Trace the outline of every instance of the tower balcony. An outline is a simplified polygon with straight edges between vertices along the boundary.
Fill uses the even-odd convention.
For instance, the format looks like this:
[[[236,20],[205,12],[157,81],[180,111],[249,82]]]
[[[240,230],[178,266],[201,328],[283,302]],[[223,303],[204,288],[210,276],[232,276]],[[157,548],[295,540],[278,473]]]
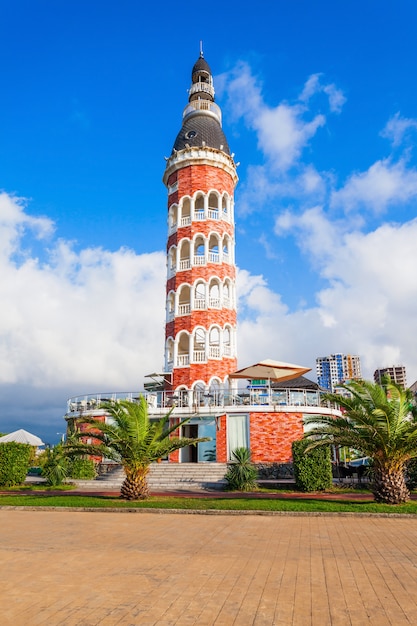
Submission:
[[[138,402],[142,395],[146,400],[151,414],[155,416],[165,415],[172,406],[176,407],[175,414],[184,412],[181,408],[188,410],[193,413],[200,411],[204,414],[210,414],[212,409],[214,414],[223,409],[229,410],[235,407],[240,411],[296,411],[304,413],[314,413],[324,408],[328,410],[333,406],[323,396],[323,392],[316,390],[287,388],[258,390],[249,389],[245,387],[238,388],[232,391],[227,385],[214,390],[182,389],[178,391],[149,391],[107,392],[78,396],[69,398],[67,402],[67,417],[93,416],[104,413],[103,403],[116,403],[120,401]]]
[[[204,112],[213,115],[218,121],[221,126],[222,120],[222,116],[220,107],[212,101],[205,99],[197,99],[190,102],[186,106],[183,111],[183,120],[187,117],[191,115],[196,114],[200,112]]]

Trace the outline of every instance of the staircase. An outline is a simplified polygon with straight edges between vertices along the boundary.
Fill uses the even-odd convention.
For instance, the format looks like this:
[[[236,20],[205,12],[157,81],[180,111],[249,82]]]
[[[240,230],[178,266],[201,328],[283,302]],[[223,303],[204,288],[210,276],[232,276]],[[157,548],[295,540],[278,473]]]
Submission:
[[[227,470],[227,464],[219,463],[169,463],[164,462],[151,464],[148,476],[148,483],[151,491],[172,490],[222,490],[226,484],[224,477]],[[93,480],[76,480],[77,487],[87,490],[119,490],[125,477],[124,471],[120,466],[116,466],[114,470]]]

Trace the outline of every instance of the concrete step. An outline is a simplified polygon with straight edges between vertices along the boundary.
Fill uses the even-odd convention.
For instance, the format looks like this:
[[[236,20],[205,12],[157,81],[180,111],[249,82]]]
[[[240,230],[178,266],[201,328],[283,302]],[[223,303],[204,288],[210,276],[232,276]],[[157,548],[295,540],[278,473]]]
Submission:
[[[185,464],[161,463],[155,463],[151,465],[148,480],[149,486],[152,490],[175,489],[223,489],[226,484],[224,480],[224,476],[227,470],[227,464],[213,463],[204,463],[200,464],[190,463]],[[119,489],[125,477],[124,469],[117,465],[115,469],[91,481],[75,481],[80,488],[88,490],[95,490],[106,489],[115,490]]]

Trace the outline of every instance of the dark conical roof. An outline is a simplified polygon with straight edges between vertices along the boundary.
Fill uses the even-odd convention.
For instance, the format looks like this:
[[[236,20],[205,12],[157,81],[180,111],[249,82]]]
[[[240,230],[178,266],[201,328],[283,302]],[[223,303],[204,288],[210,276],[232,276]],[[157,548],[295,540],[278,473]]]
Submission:
[[[206,61],[203,56],[200,56],[199,58],[194,65],[192,69],[192,78],[196,72],[203,71],[208,72],[206,73],[211,74],[211,70],[207,62]]]
[[[230,149],[224,133],[220,124],[212,115],[195,115],[188,117],[184,120],[182,128],[178,134],[174,144],[173,149],[178,151],[186,148],[186,143],[191,147],[203,147],[203,143],[206,146],[221,150],[230,156]]]

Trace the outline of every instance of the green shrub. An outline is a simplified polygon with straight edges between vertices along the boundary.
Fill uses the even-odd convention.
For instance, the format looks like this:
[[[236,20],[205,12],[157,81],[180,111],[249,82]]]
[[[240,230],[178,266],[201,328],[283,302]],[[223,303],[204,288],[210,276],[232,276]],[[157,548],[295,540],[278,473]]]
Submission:
[[[331,465],[330,446],[322,446],[314,449],[308,452],[305,452],[306,447],[311,444],[311,441],[303,440],[298,440],[293,442],[292,447],[294,474],[296,485],[298,489],[305,492],[325,490],[331,488],[332,484],[332,472]]]
[[[29,469],[32,452],[32,446],[25,444],[13,442],[9,442],[0,444],[0,485],[5,486],[11,486],[23,484]]]
[[[225,478],[228,483],[228,488],[232,490],[244,491],[246,492],[255,490],[258,488],[257,483],[258,472],[256,467],[251,460],[251,452],[246,448],[242,447],[234,450],[232,454],[235,460],[229,465]]]
[[[78,458],[73,458],[69,460],[68,475],[69,478],[83,480],[91,480],[95,478],[97,474],[94,461],[92,459]]]

